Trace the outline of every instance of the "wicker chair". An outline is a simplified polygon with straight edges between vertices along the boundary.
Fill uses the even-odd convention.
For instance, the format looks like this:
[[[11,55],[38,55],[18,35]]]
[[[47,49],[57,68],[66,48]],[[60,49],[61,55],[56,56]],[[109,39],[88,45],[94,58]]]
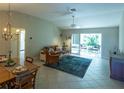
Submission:
[[[59,58],[60,54],[58,53],[49,53],[47,50],[46,55],[46,64],[53,64],[58,63],[59,65]]]

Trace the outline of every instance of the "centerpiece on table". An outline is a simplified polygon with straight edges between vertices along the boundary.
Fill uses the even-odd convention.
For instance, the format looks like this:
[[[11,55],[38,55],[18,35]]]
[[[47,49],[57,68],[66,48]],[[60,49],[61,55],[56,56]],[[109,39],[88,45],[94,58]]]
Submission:
[[[11,55],[11,51],[9,51],[9,56],[7,62],[6,60],[6,65],[5,66],[7,67],[14,66],[16,63],[12,60]]]

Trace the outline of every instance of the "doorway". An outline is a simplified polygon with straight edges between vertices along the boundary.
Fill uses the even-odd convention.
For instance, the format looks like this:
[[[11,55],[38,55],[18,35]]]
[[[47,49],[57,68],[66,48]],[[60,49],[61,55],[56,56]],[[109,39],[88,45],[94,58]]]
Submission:
[[[16,33],[18,29],[18,34],[13,36],[13,38],[11,40],[11,48],[12,54],[12,58],[16,58],[19,59],[21,65],[24,65],[25,55],[25,29],[19,28],[12,28],[12,32]]]
[[[71,53],[77,55],[79,55],[83,57],[87,57],[92,58],[97,57],[101,57],[101,49],[102,45],[101,47],[102,34],[100,33],[90,33],[84,34],[86,33],[82,34],[72,34],[72,38],[71,43],[72,41],[71,46]]]
[[[19,54],[20,64],[23,65],[24,65],[25,57],[25,30],[21,30],[20,32],[19,43]]]

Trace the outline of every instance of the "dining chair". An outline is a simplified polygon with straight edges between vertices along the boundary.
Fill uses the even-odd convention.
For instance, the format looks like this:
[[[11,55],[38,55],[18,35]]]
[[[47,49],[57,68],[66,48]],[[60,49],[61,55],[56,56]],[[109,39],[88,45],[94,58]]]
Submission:
[[[33,58],[26,56],[26,57],[25,61],[28,62],[33,63]]]
[[[6,89],[7,88],[7,84],[6,83],[2,83],[1,85],[0,83],[0,89]]]
[[[20,75],[16,75],[16,79],[14,84],[14,88],[17,89],[26,89],[27,87],[27,89],[32,87],[32,77],[33,77],[31,73],[28,71],[27,72],[19,74]]]
[[[33,89],[35,89],[36,77],[38,69],[35,69],[31,71],[31,72],[33,76],[32,81],[32,85]]]
[[[16,78],[14,82],[12,83],[10,88],[15,89],[34,89],[35,87],[35,82],[36,76],[38,69],[35,69],[31,71],[27,71],[24,73],[22,73],[18,75],[16,75]]]

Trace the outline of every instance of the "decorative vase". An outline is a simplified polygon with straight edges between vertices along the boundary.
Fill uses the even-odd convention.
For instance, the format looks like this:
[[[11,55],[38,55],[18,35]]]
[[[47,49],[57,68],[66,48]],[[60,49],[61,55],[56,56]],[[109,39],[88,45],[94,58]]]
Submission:
[[[11,51],[9,51],[9,56],[7,61],[6,66],[9,66],[7,67],[14,65],[15,64],[13,60],[11,58]]]

